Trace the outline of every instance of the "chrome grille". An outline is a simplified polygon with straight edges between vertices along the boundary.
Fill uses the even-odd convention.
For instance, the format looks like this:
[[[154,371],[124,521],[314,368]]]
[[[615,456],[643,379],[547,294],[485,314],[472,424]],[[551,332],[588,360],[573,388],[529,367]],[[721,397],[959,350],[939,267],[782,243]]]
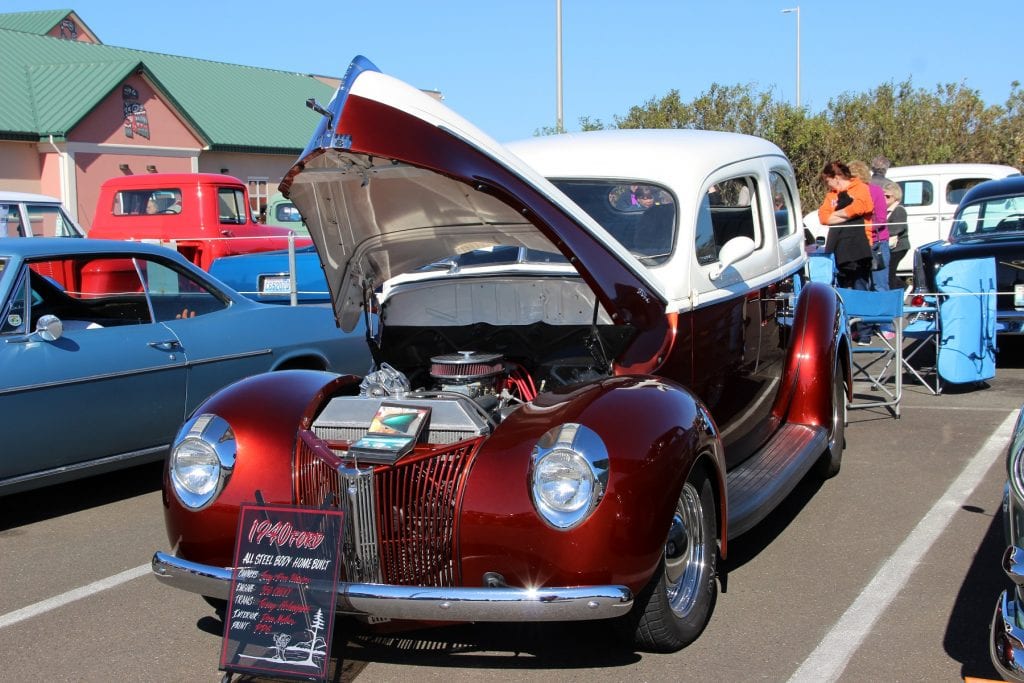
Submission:
[[[450,586],[459,582],[458,569],[454,559],[454,540],[457,534],[457,508],[464,477],[481,438],[463,442],[453,447],[406,457],[393,465],[374,468],[357,468],[339,455],[339,445],[325,443],[310,431],[300,433],[296,463],[296,500],[300,505],[320,505],[328,493],[334,493],[335,500],[346,512],[345,564],[347,580],[407,585]]]

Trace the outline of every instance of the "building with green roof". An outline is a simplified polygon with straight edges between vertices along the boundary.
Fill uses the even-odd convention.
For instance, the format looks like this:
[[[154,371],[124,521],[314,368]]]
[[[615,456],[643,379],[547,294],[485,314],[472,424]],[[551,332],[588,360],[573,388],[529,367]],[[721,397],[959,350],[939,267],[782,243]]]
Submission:
[[[59,197],[87,230],[91,224],[100,184],[114,175],[153,172],[207,172],[231,174],[249,183],[254,211],[258,211],[305,146],[319,118],[304,105],[308,98],[328,101],[339,83],[334,79],[104,45],[72,9],[0,14],[0,92],[5,93],[5,106],[0,108],[0,189],[42,193]],[[259,107],[246,105],[259,96]]]

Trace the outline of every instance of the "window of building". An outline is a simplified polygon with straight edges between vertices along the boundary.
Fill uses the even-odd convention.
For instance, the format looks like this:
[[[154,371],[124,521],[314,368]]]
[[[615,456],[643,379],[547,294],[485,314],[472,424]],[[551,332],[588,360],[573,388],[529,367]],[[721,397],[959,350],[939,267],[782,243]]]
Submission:
[[[250,211],[251,215],[260,217],[260,222],[265,222],[265,215],[268,203],[269,193],[269,180],[265,177],[253,177],[249,176],[247,180],[250,199]]]

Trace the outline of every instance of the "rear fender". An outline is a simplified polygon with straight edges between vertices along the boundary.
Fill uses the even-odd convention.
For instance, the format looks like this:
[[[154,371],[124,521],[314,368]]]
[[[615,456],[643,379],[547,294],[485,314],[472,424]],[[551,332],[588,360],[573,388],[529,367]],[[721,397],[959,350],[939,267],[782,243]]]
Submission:
[[[793,323],[793,334],[786,362],[782,385],[773,408],[773,414],[781,420],[793,423],[829,427],[832,414],[832,377],[838,361],[844,374],[848,395],[851,390],[849,343],[840,299],[834,289],[822,283],[812,282],[803,288],[799,297]]]

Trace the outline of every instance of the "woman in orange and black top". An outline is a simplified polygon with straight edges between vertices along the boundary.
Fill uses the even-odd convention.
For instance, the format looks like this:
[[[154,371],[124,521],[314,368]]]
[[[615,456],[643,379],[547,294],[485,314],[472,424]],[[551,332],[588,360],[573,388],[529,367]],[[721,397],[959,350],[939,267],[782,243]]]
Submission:
[[[818,212],[819,222],[829,228],[825,248],[826,252],[834,254],[837,268],[837,282],[840,287],[868,290],[871,277],[872,254],[870,236],[871,232],[873,204],[868,186],[851,172],[845,163],[833,161],[826,164],[822,172],[822,179],[830,188]]]

